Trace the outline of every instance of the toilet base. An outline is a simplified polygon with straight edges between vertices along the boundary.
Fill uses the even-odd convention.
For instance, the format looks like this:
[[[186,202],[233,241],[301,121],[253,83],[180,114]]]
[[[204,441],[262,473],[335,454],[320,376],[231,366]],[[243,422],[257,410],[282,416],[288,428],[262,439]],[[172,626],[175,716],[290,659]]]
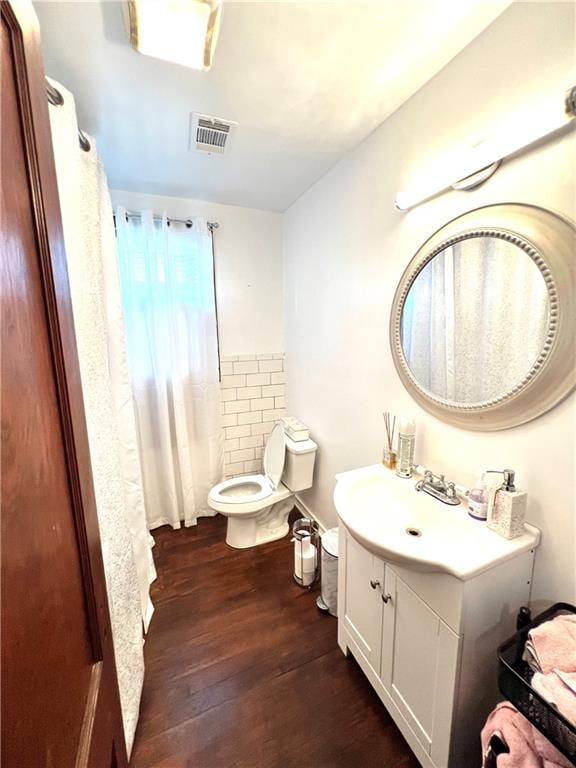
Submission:
[[[242,516],[227,515],[227,524],[226,543],[233,548],[244,549],[280,539],[284,537],[289,531],[288,516],[294,505],[292,498],[288,498],[263,509],[251,516],[242,515]]]

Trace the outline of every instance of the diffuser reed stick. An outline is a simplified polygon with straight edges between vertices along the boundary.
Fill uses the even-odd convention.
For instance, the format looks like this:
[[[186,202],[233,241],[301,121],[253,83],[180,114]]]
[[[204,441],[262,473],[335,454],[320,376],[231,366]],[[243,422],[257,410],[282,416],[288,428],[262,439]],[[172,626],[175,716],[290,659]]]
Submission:
[[[383,465],[390,469],[395,469],[396,465],[396,453],[393,448],[395,429],[396,418],[395,415],[391,417],[390,412],[386,411],[383,415],[386,432],[387,444],[384,449],[383,454]]]

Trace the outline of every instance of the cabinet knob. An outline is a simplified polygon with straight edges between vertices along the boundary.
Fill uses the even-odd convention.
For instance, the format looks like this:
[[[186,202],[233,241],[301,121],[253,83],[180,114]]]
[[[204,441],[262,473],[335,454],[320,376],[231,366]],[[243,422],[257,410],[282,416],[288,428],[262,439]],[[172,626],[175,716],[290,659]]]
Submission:
[[[387,604],[387,603],[392,602],[392,596],[389,594],[382,594],[382,601]]]
[[[376,589],[376,588],[380,587],[380,582],[377,580],[370,580],[370,585],[372,589]]]

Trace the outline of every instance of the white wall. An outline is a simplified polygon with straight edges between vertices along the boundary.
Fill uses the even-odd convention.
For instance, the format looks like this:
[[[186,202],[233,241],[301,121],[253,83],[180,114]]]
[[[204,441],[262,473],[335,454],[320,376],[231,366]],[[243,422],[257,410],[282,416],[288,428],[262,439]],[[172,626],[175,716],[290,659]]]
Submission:
[[[248,208],[211,203],[199,200],[160,196],[111,190],[113,206],[121,205],[136,211],[146,209],[178,218],[202,216],[221,225],[214,235],[216,262],[216,282],[218,306],[220,349],[222,356],[265,353],[281,353],[284,348],[282,325],[282,269],[281,214]]]
[[[574,3],[521,3],[512,7],[352,153],[348,155],[289,209],[284,218],[285,319],[288,411],[308,424],[320,447],[314,486],[302,499],[326,526],[337,523],[331,495],[336,472],[380,461],[383,442],[382,410],[415,416],[418,427],[416,460],[463,483],[471,483],[485,468],[515,467],[519,486],[529,491],[528,519],[544,531],[537,557],[533,598],[574,600],[576,596],[575,547],[575,448],[576,404],[573,396],[542,417],[526,425],[497,433],[478,433],[450,427],[421,410],[404,389],[394,369],[388,342],[389,313],[395,288],[403,270],[421,243],[448,219],[480,205],[511,201],[537,204],[575,218],[575,135],[565,136],[504,164],[493,178],[477,191],[446,194],[405,214],[393,209],[394,194],[409,184],[431,160],[473,136],[481,135],[483,127],[543,94],[562,93],[575,69]]]

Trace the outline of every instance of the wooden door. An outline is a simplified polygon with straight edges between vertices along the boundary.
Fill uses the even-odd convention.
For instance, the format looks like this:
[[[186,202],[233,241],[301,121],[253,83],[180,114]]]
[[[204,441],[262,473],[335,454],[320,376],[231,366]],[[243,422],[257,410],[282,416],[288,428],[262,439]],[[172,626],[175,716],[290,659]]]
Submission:
[[[70,303],[40,47],[35,16],[31,3],[1,1],[1,203],[0,284],[2,392],[2,543],[2,697],[2,765],[8,768],[124,768],[126,757],[103,568],[91,475]]]
[[[409,586],[404,583],[390,567],[385,568],[385,589],[390,598],[384,609],[382,672],[382,683],[428,754],[433,758],[434,764],[441,766],[447,765],[459,657],[460,639]]]
[[[348,534],[345,535],[345,564],[344,625],[354,640],[359,650],[377,675],[380,673],[380,662],[382,643],[382,614],[383,610],[382,591],[384,580],[384,563],[365,549]]]

